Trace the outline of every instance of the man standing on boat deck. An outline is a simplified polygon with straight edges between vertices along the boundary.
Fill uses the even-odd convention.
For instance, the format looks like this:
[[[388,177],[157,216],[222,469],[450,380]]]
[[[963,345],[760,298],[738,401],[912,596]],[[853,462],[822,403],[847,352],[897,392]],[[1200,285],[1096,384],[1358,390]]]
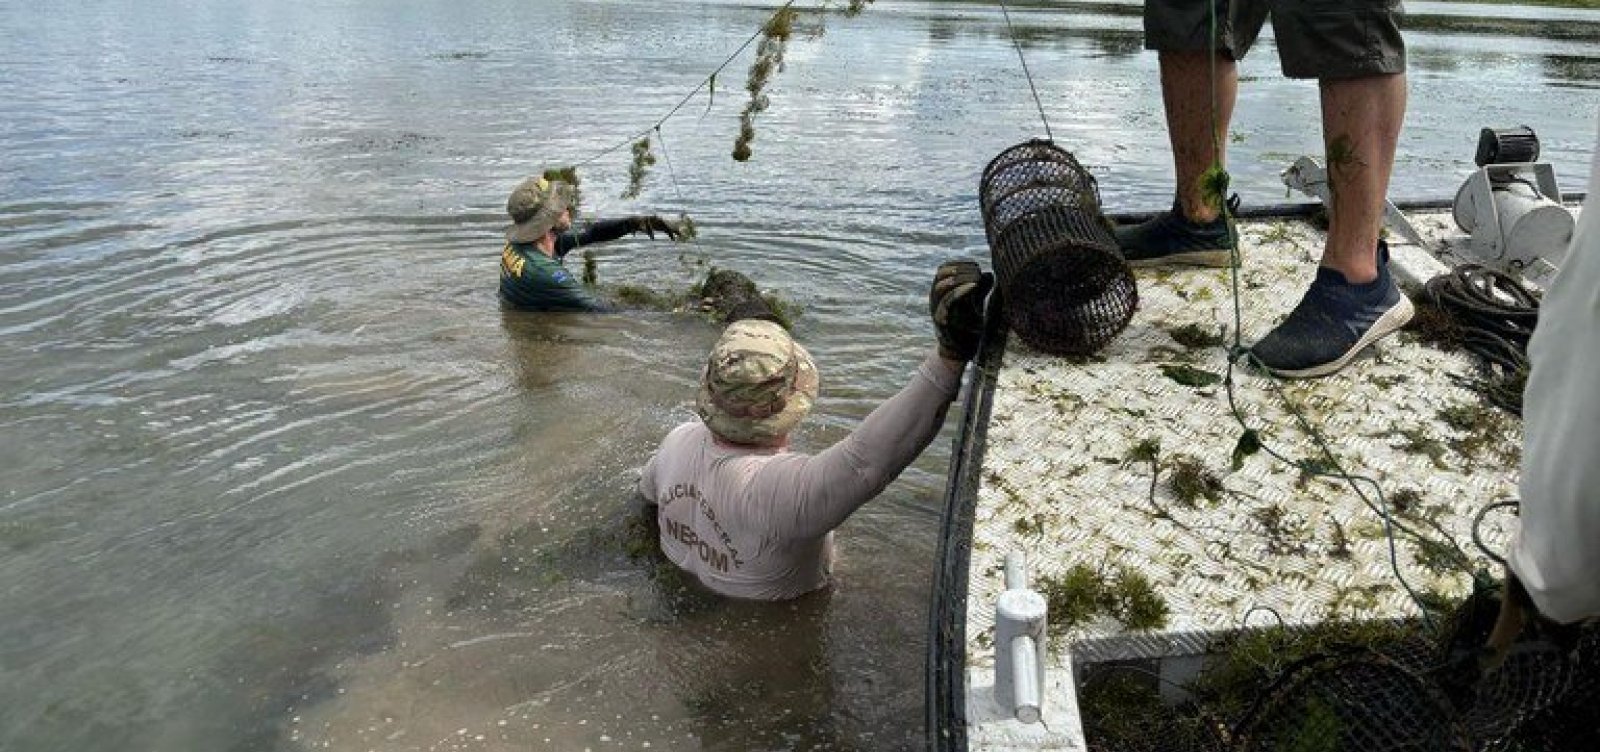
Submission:
[[[789,451],[789,434],[810,409],[819,389],[818,374],[809,354],[778,324],[749,319],[732,322],[714,346],[704,370],[698,398],[700,420],[682,424],[669,433],[642,471],[638,490],[656,509],[662,549],[668,558],[713,591],[727,596],[763,600],[786,600],[829,585],[833,554],[832,531],[897,477],[933,439],[959,389],[964,364],[976,354],[983,327],[983,301],[993,281],[972,262],[948,262],[939,267],[930,294],[930,310],[940,342],[900,392],[873,410],[847,438],[815,455]]]
[[[1311,0],[1215,0],[1215,39],[1207,3],[1188,0],[1146,0],[1144,8],[1145,45],[1159,51],[1162,91],[1176,174],[1176,195],[1172,209],[1143,224],[1118,228],[1117,237],[1127,259],[1135,266],[1174,265],[1228,266],[1228,231],[1216,186],[1208,197],[1203,178],[1212,164],[1222,165],[1238,83],[1237,67],[1271,13],[1283,73],[1288,77],[1319,79],[1329,187],[1333,194],[1326,244],[1313,283],[1288,318],[1251,347],[1256,359],[1275,374],[1296,379],[1323,376],[1339,370],[1368,345],[1402,327],[1414,309],[1389,276],[1387,247],[1379,238],[1380,222],[1406,100],[1405,51],[1398,24],[1400,0],[1354,0],[1330,3]]]
[[[678,231],[657,215],[594,222],[582,232],[572,231],[571,208],[573,190],[570,184],[535,176],[523,181],[512,191],[506,208],[514,224],[506,232],[507,242],[502,252],[499,289],[502,300],[516,308],[538,311],[605,311],[609,307],[592,297],[563,265],[564,257],[576,247],[613,240],[644,230],[653,240],[657,230],[676,240]]]

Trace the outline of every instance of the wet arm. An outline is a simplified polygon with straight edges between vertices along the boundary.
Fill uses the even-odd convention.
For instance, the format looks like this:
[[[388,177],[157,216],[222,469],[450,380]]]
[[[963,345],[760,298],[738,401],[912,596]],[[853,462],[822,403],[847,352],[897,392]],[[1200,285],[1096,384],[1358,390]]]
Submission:
[[[642,470],[637,486],[637,492],[650,504],[656,504],[656,467],[659,451],[649,458]]]
[[[637,223],[631,218],[604,220],[593,222],[580,232],[570,230],[557,236],[556,249],[556,257],[562,257],[577,247],[616,240],[637,231]]]
[[[818,537],[839,526],[850,514],[877,495],[921,453],[939,431],[950,404],[960,390],[960,365],[929,354],[905,388],[872,411],[847,438],[815,456],[796,454],[781,455],[762,467],[751,487],[762,508],[772,511],[771,523],[779,535],[798,538]]]

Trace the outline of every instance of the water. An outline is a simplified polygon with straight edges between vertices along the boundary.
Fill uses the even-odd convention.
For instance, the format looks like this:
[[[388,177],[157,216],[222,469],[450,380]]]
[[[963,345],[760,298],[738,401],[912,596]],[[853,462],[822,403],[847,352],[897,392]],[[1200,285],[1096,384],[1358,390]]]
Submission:
[[[0,462],[0,748],[8,750],[540,749],[906,749],[921,743],[924,619],[949,434],[843,528],[835,592],[780,606],[716,605],[629,551],[630,492],[635,470],[669,427],[688,418],[697,368],[716,331],[697,317],[656,313],[586,318],[502,313],[493,292],[504,196],[519,178],[544,166],[576,161],[648,127],[758,26],[766,10],[736,3],[545,2],[97,0],[0,6]],[[638,201],[624,201],[625,151],[584,167],[588,215],[690,211],[702,231],[696,246],[632,240],[599,248],[601,281],[681,288],[711,263],[742,270],[804,307],[796,328],[823,368],[823,400],[796,443],[823,448],[899,386],[932,339],[923,311],[926,279],[940,259],[985,256],[974,192],[987,159],[1042,129],[996,9],[984,4],[882,1],[857,20],[830,19],[825,36],[792,42],[747,165],[730,162],[746,61],[719,76],[714,103],[698,97],[664,127],[664,156]],[[1413,44],[1412,100],[1393,184],[1396,197],[1448,197],[1469,167],[1479,125],[1533,124],[1567,186],[1574,189],[1592,150],[1600,13],[1427,4]],[[1013,9],[1054,133],[1093,168],[1112,209],[1152,209],[1167,203],[1168,166],[1152,55],[1139,52],[1139,16],[1128,7],[1083,3]],[[1280,79],[1269,38],[1249,59],[1231,146],[1236,186],[1251,203],[1283,199],[1276,171],[1318,147],[1315,85]]]

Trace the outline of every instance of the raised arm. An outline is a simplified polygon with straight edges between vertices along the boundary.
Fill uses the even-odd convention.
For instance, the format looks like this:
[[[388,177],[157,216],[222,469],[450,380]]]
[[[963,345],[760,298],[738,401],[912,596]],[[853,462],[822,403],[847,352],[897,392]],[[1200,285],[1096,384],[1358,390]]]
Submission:
[[[558,235],[556,246],[556,257],[563,257],[572,250],[581,246],[612,241],[637,232],[646,232],[653,240],[657,231],[663,232],[670,238],[675,240],[678,235],[677,230],[659,216],[653,215],[644,215],[612,220],[602,220],[591,223],[582,231],[570,231]]]
[[[958,392],[963,364],[931,353],[902,390],[872,411],[848,437],[817,455],[783,454],[763,465],[749,489],[754,496],[752,508],[770,510],[773,531],[786,538],[815,538],[833,530],[861,506],[876,496],[923,451],[940,429],[949,405]]]
[[[862,505],[877,495],[923,451],[941,427],[949,405],[958,393],[964,364],[976,354],[982,332],[982,305],[993,278],[981,273],[973,262],[948,262],[940,267],[930,293],[930,311],[939,335],[939,349],[926,358],[907,385],[886,402],[880,405],[844,440],[817,455],[788,454],[767,462],[752,482],[753,508],[769,510],[772,525],[780,535],[801,538],[822,536],[839,525]]]

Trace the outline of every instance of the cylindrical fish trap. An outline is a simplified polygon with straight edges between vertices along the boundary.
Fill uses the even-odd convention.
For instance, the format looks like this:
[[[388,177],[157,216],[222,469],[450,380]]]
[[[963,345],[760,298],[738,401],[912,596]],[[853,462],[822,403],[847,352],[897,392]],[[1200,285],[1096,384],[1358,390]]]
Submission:
[[[1128,324],[1138,303],[1134,277],[1101,213],[1096,182],[1071,154],[1045,140],[1033,140],[1004,150],[984,169],[978,195],[1005,311],[1010,327],[1033,348],[1057,355],[1084,355],[1102,348]]]

